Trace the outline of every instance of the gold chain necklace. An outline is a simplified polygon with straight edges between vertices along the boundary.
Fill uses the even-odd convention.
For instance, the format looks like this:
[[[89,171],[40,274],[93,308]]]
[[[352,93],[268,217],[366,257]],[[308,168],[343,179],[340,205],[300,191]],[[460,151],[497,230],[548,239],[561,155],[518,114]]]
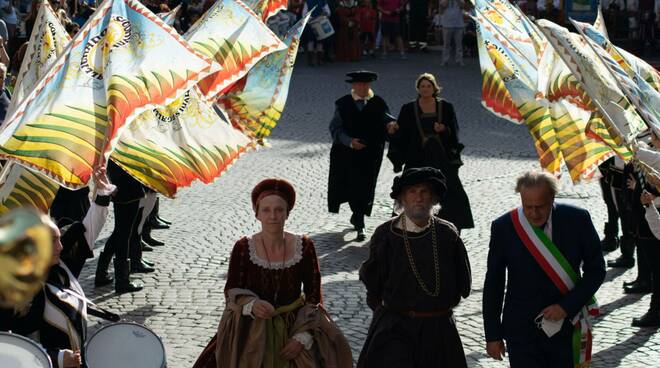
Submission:
[[[274,304],[277,304],[277,299],[281,284],[281,279],[279,274],[284,272],[284,268],[286,259],[286,239],[284,239],[284,251],[281,268],[279,273],[278,271],[273,269],[267,248],[264,241],[262,236],[260,236],[261,243],[267,258],[269,268],[273,273],[273,286],[275,287],[274,298],[273,300]]]
[[[411,248],[407,234],[405,213],[401,217],[404,243],[409,263],[419,285],[425,293],[432,297],[436,297],[439,295],[440,287],[440,275],[436,231],[433,217],[431,217],[431,222],[432,246],[434,262],[435,280],[434,292],[430,292],[418,271],[412,254]]]

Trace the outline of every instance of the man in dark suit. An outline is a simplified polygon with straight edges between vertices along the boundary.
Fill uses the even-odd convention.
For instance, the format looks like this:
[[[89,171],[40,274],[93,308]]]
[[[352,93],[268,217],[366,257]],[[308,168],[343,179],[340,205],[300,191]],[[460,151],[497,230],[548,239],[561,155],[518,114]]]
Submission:
[[[586,330],[587,306],[602,283],[606,273],[599,237],[586,210],[569,205],[553,202],[560,187],[557,179],[548,173],[528,172],[518,178],[516,190],[521,196],[522,207],[500,217],[492,223],[490,245],[483,297],[483,314],[488,356],[501,360],[508,349],[511,367],[574,367],[572,336],[577,326],[586,326],[581,331],[584,339],[590,340]],[[554,249],[558,254],[544,251]],[[551,332],[553,324],[557,330]]]

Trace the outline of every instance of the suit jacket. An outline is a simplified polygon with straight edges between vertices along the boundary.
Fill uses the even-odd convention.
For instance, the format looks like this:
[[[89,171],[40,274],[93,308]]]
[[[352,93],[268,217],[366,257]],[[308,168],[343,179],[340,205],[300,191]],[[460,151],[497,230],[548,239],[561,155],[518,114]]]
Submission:
[[[483,315],[486,341],[495,341],[505,339],[509,341],[523,341],[538,335],[538,329],[534,320],[545,307],[557,303],[568,313],[560,334],[569,337],[572,328],[570,321],[597,291],[604,279],[606,272],[599,238],[587,210],[565,204],[555,204],[552,214],[552,240],[581,278],[572,290],[563,296],[519,238],[514,228],[510,213],[501,216],[492,223],[486,276],[483,294]],[[506,276],[506,296],[505,293],[505,274]]]

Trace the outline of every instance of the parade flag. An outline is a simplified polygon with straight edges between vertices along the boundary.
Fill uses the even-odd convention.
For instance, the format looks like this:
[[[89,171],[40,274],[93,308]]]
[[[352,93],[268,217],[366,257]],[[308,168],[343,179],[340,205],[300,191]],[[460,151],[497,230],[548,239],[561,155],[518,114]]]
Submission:
[[[175,7],[175,8],[168,12],[158,13],[157,16],[161,18],[163,22],[170,26],[173,26],[179,11],[181,7],[181,5],[179,5]]]
[[[143,113],[126,129],[110,158],[139,181],[154,190],[171,198],[176,194],[178,188],[188,186],[195,180],[200,180],[205,183],[210,183],[216,178],[242,153],[250,146],[251,141],[218,113],[208,102],[204,101],[196,88],[192,88],[172,104]]]
[[[493,3],[485,0],[476,1],[476,20],[478,34],[481,44],[479,45],[480,59],[485,61],[481,68],[486,70],[483,77],[488,77],[492,85],[499,89],[505,88],[508,92],[508,96],[500,92],[496,96],[510,98],[515,110],[508,108],[507,104],[492,104],[493,99],[487,102],[505,112],[512,118],[525,123],[535,144],[541,167],[545,170],[558,176],[561,171],[562,156],[546,101],[537,98],[538,76],[538,66],[537,51],[532,40],[524,29],[518,29],[513,24],[513,15],[507,16],[503,9],[494,7]],[[495,102],[509,101],[500,99]]]
[[[609,71],[622,91],[634,106],[638,113],[648,125],[660,132],[660,93],[655,90],[633,70],[618,51],[607,38],[594,27],[588,24],[571,20],[573,24],[586,40],[589,45]]]
[[[226,110],[233,125],[240,129],[251,138],[259,142],[270,134],[280,118],[286,102],[290,83],[301,35],[309,18],[310,13],[289,29],[283,41],[289,48],[269,54],[254,67],[241,82],[236,84],[228,93],[220,97],[217,103]]]
[[[24,168],[19,165],[12,165],[9,170],[6,178],[4,182],[0,187],[0,216],[15,208],[22,207],[32,207],[37,209],[43,213],[47,213],[59,188],[57,184],[40,173]]]
[[[583,87],[614,132],[620,135],[624,142],[631,142],[641,132],[647,129],[646,125],[617,84],[618,83],[598,56],[591,48],[586,39],[576,33],[569,33],[566,29],[542,18],[537,23],[549,42],[554,48],[573,74]]]
[[[70,40],[67,33],[47,1],[43,1],[39,4],[39,8],[32,32],[13,92],[11,103],[6,116],[10,116],[19,101],[29,94],[34,86],[47,72],[64,50]],[[9,160],[2,169],[0,189],[0,215],[5,213],[11,209],[24,206],[37,208],[46,214],[59,187],[55,182],[40,174],[30,170]]]
[[[0,157],[10,159],[38,170],[71,189],[83,188],[89,180],[94,166],[106,161],[125,125],[142,112],[171,102],[195,84],[209,68],[210,60],[194,51],[176,32],[136,0],[105,0],[46,74],[7,120],[6,127],[0,134]]]
[[[253,11],[239,0],[218,0],[184,36],[194,49],[214,60],[211,70],[212,74],[201,80],[198,85],[204,97],[210,101],[214,101],[222,93],[241,78],[257,63],[268,54],[287,48],[280,40]]]
[[[602,13],[602,6],[600,1],[598,1],[597,8],[597,16],[594,22],[593,27],[599,31],[605,38],[609,38],[604,17]]]
[[[12,100],[6,116],[9,117],[21,101],[29,94],[40,79],[46,74],[48,70],[54,63],[57,58],[61,55],[71,39],[51,7],[48,2],[44,0],[39,4],[39,8],[28,45],[17,77],[14,89],[12,92]]]
[[[246,5],[265,22],[272,16],[278,12],[282,10],[286,10],[288,6],[288,0],[245,0],[245,5]]]

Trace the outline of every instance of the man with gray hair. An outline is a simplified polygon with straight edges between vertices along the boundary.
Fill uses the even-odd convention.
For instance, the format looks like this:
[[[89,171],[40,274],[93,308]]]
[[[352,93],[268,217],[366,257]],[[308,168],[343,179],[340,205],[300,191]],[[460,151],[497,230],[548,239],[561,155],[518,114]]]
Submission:
[[[456,229],[451,223],[433,216],[434,208],[439,202],[446,190],[444,176],[440,170],[429,167],[406,169],[394,182],[391,197],[399,203],[403,210],[401,215],[390,220],[378,227],[371,238],[369,257],[360,268],[360,280],[365,284],[367,292],[367,303],[374,313],[371,326],[358,362],[358,368],[383,367],[467,367],[465,356],[453,315],[453,309],[461,299],[469,295],[471,287],[471,272],[467,253]]]
[[[588,211],[571,205],[555,203],[555,198],[560,188],[558,180],[550,174],[541,172],[526,172],[517,179],[516,192],[520,194],[522,205],[492,222],[486,277],[483,294],[483,313],[487,354],[493,358],[501,361],[508,349],[511,367],[577,367],[589,362],[591,349],[591,334],[589,316],[599,314],[594,296],[604,279],[606,272],[599,237],[593,225]]]

